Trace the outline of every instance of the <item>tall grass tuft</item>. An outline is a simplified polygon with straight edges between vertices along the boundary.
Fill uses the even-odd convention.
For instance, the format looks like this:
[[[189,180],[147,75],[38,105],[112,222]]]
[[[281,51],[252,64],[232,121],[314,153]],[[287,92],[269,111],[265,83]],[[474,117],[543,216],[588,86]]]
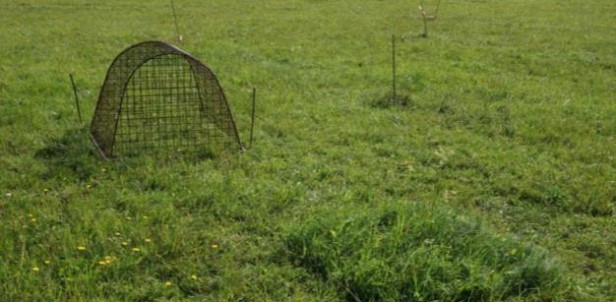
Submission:
[[[301,225],[290,228],[285,239],[285,243],[290,261],[310,272],[325,283],[333,284],[344,301],[488,301],[530,296],[542,300],[560,296],[566,291],[567,282],[564,278],[564,267],[541,248],[519,242],[513,237],[496,234],[477,220],[459,215],[449,210],[417,204],[408,205],[397,204],[385,206],[378,210],[366,209],[339,210],[314,216]]]

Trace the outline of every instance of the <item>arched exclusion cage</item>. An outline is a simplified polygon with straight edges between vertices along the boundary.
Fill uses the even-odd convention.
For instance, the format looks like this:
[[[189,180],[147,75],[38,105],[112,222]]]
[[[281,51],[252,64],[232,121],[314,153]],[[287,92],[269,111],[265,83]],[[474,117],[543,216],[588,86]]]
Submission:
[[[109,68],[101,90],[90,130],[92,139],[105,157],[117,157],[148,153],[170,152],[174,153],[197,152],[207,152],[220,149],[241,149],[242,145],[228,104],[222,88],[211,70],[191,55],[171,45],[156,41],[138,43],[126,49],[117,56]]]

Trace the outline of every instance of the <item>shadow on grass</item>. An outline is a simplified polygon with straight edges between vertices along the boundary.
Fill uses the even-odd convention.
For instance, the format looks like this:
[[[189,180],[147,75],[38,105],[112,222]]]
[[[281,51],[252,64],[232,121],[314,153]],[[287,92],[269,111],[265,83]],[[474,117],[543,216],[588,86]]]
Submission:
[[[39,150],[35,153],[35,158],[45,162],[47,168],[42,176],[44,178],[67,177],[74,178],[83,181],[87,180],[96,171],[98,162],[100,157],[88,137],[88,127],[69,129],[62,137],[50,140],[45,147]]]
[[[390,95],[378,98],[370,103],[370,107],[381,109],[406,107],[412,107],[412,102],[410,96],[402,94],[404,95],[398,95],[394,96]]]

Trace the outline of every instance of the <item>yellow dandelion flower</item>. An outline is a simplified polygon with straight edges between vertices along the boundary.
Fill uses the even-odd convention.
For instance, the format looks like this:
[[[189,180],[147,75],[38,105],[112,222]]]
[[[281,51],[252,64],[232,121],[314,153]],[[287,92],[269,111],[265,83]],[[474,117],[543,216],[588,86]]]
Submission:
[[[51,263],[50,260],[45,260],[44,263],[48,265]]]
[[[31,220],[31,222],[35,222],[38,220],[35,218],[31,218],[30,222]]]
[[[43,190],[44,193],[48,193],[49,191],[49,189],[45,188]]]
[[[35,272],[39,272],[40,271],[39,267],[34,266],[33,268],[32,266],[32,271]]]
[[[167,281],[163,284],[167,287],[168,287],[172,285],[173,284],[169,281]]]
[[[145,240],[143,240],[147,243],[151,243],[153,241],[149,238],[145,238]]]
[[[105,266],[111,264],[116,258],[112,256],[106,256],[101,260],[97,263],[103,266]]]
[[[194,274],[190,276],[192,278],[190,279],[197,280],[198,279],[197,275]]]
[[[115,232],[115,236],[119,236],[122,234],[119,232]]]
[[[77,250],[81,251],[85,251],[88,249],[84,246],[79,246],[78,245]]]
[[[92,185],[91,184],[87,184],[86,187],[88,189],[92,188]]]
[[[216,249],[220,246],[219,245],[215,243],[211,245],[211,248]]]
[[[121,245],[126,246],[128,245],[128,242],[125,241],[121,243]]]
[[[140,250],[140,248],[134,247],[133,246],[132,251],[137,252],[141,251]]]

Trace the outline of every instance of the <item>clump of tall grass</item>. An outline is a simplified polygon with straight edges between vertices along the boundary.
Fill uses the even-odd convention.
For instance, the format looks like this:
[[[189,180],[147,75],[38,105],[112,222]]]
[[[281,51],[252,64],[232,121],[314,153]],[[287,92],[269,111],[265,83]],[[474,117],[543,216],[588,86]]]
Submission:
[[[379,209],[352,209],[338,210],[313,216],[300,225],[290,228],[284,241],[290,261],[307,270],[323,282],[334,286],[343,301],[488,301],[530,296],[542,300],[547,300],[565,293],[567,286],[563,266],[539,247],[521,243],[511,236],[505,236],[492,232],[480,222],[441,208],[415,204],[411,205],[389,205]]]

